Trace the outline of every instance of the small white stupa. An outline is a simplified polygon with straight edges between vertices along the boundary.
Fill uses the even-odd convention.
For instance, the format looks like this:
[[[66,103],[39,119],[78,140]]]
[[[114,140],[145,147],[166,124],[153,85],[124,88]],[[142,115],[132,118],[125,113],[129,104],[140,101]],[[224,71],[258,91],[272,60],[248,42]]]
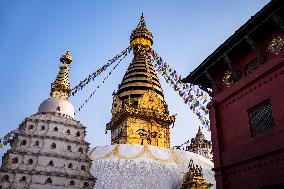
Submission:
[[[66,189],[93,188],[96,179],[90,174],[91,161],[87,155],[89,148],[89,144],[85,140],[85,127],[78,121],[74,120],[74,107],[68,100],[70,92],[70,86],[68,74],[69,70],[68,64],[73,61],[68,51],[61,59],[62,65],[55,81],[51,86],[51,97],[43,101],[40,105],[37,113],[26,118],[20,125],[18,134],[11,144],[11,149],[7,151],[4,156],[2,165],[0,169],[0,189],[6,189],[10,188],[17,189],[29,188],[34,189]]]

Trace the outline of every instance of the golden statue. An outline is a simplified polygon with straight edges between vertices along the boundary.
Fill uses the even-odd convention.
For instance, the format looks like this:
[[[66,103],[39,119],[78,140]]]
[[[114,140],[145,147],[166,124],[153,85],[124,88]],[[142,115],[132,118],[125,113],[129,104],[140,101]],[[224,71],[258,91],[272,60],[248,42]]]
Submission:
[[[185,175],[182,185],[180,189],[210,189],[213,185],[210,183],[206,182],[206,181],[203,177],[202,168],[197,165],[196,166],[193,164],[193,160],[191,159],[188,166],[189,170]]]

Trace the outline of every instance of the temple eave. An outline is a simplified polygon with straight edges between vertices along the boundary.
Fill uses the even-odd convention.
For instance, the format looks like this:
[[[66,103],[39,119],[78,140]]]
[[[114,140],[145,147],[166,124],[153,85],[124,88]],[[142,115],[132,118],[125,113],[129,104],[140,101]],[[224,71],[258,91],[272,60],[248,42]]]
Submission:
[[[115,127],[129,116],[147,119],[148,120],[152,120],[152,119],[159,123],[160,123],[165,126],[166,125],[168,126],[172,124],[175,120],[175,115],[171,115],[171,116],[165,114],[161,114],[157,112],[149,112],[144,110],[134,109],[133,107],[132,111],[126,109],[125,111],[120,112],[116,114],[110,122],[106,124],[106,128],[107,130],[111,130],[115,128]]]

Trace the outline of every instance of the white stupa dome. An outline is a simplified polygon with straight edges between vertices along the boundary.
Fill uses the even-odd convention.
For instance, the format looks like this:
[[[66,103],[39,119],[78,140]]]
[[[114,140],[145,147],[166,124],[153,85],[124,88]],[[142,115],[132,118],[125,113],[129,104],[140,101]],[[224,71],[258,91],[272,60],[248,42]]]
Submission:
[[[49,98],[45,100],[39,105],[38,111],[39,113],[43,113],[54,112],[64,114],[69,116],[73,118],[74,118],[74,106],[67,100],[60,99],[54,98]]]
[[[203,175],[207,182],[213,184],[212,188],[216,188],[214,173],[212,170],[213,166],[213,162],[206,158],[194,153],[175,149],[145,145],[119,144],[115,145],[109,145],[96,147],[90,151],[89,156],[93,161],[92,170],[91,168],[92,173],[97,179],[94,189],[172,189],[179,189],[182,183],[184,174],[188,171],[188,165],[191,158],[194,164],[202,167],[203,171]]]

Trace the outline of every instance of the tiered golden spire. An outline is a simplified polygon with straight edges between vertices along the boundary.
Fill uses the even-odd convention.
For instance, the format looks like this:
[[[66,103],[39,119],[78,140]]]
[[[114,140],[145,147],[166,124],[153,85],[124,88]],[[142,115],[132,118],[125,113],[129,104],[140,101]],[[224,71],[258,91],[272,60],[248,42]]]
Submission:
[[[154,69],[152,63],[148,61],[148,56],[150,55],[153,42],[153,37],[151,32],[146,27],[144,16],[142,14],[138,25],[132,32],[130,38],[130,44],[134,53],[134,57],[125,74],[122,82],[119,86],[117,92],[113,94],[112,121],[105,127],[112,132],[112,144],[118,143],[129,144],[148,144],[165,147],[170,147],[170,135],[169,126],[175,121],[175,116],[170,116],[168,110],[166,102],[164,100],[164,94]]]
[[[152,34],[146,27],[145,20],[142,12],[142,16],[141,15],[140,20],[138,25],[135,30],[132,31],[130,38],[130,42],[131,46],[134,50],[134,52],[143,48],[146,48],[148,51],[151,47],[153,43],[153,38]]]
[[[60,70],[55,80],[51,85],[51,89],[50,96],[54,98],[67,100],[70,95],[70,91],[71,91],[70,87],[69,76],[68,77],[69,69],[70,69],[68,65],[72,63],[72,58],[68,50],[65,55],[62,55],[61,59],[60,57],[60,61],[63,65],[60,66]]]
[[[138,26],[132,31],[130,38],[130,44],[134,52],[134,58],[127,71],[124,77],[122,82],[119,86],[117,93],[121,100],[125,100],[129,98],[135,98],[135,100],[143,95],[147,91],[155,91],[159,98],[163,100],[164,94],[163,96],[163,91],[160,84],[157,76],[151,63],[147,60],[149,55],[151,51],[151,47],[153,43],[153,38],[152,33],[146,28],[145,19],[142,13]]]
[[[188,166],[189,170],[185,175],[182,185],[180,189],[210,189],[213,185],[210,183],[206,182],[206,181],[203,177],[202,168],[197,165],[195,166],[192,159],[191,159]]]

